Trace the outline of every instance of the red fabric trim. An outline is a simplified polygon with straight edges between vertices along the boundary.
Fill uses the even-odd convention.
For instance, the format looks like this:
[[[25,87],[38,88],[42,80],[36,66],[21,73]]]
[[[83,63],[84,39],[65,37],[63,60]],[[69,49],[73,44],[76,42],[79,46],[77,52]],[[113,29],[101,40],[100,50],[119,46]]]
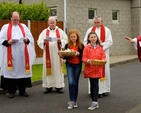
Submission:
[[[12,49],[10,48],[12,48],[10,44],[7,48],[7,62],[8,70],[12,70]],[[7,35],[7,39],[10,40],[12,35],[12,23],[9,23]]]
[[[58,29],[56,29],[56,37],[59,38],[60,38],[60,34]],[[57,42],[58,46],[58,49],[61,50],[60,44],[61,43]]]
[[[140,60],[141,63],[141,48],[139,43],[141,40],[141,36],[138,36],[137,39],[137,49],[138,47],[137,51],[138,55],[138,59]]]
[[[47,40],[46,45],[46,66],[47,68],[51,68],[50,53],[49,50],[49,42]],[[50,32],[47,28],[46,32],[46,36],[49,36],[49,32]]]
[[[99,37],[102,42],[105,42],[105,29],[104,25],[101,25],[100,36],[101,37]],[[94,31],[95,33],[96,26],[94,26],[91,31]]]
[[[29,55],[28,48],[26,43],[24,43],[24,47],[25,57],[25,64],[26,72],[29,73],[30,71],[30,66],[29,59]],[[26,37],[24,29],[22,25],[20,24],[18,24],[22,32],[24,39]]]
[[[46,45],[46,68],[51,68],[50,54],[49,49],[49,42],[47,40]],[[60,38],[60,34],[58,29],[56,29],[56,37],[59,38]],[[47,29],[46,32],[46,36],[49,36],[50,30]],[[59,43],[57,41],[58,46],[58,50],[62,49],[61,48]]]

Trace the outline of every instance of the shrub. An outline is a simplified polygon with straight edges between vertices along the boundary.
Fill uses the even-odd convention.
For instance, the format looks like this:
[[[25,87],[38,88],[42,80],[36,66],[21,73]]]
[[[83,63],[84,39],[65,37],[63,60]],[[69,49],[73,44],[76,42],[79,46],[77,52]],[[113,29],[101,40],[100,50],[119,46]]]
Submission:
[[[32,5],[26,4],[16,4],[12,2],[0,3],[0,19],[3,20],[9,20],[10,17],[12,12],[14,11],[18,11],[20,14],[20,19],[23,20],[31,20],[42,21],[47,20],[51,13],[50,10],[51,9],[47,7],[47,6],[43,1],[43,0],[42,1],[42,2],[38,4],[30,4]]]

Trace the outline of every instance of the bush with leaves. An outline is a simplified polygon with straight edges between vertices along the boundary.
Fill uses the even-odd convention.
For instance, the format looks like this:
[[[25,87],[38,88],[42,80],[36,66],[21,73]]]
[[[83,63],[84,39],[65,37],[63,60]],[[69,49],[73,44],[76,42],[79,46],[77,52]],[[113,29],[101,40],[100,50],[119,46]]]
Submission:
[[[32,20],[39,21],[43,21],[47,20],[51,13],[50,11],[50,7],[49,9],[46,4],[42,1],[41,3],[37,4],[16,4],[12,2],[0,3],[0,20],[8,20],[10,17],[12,12],[14,11],[18,11],[20,14],[20,19],[23,20],[29,20],[34,21]]]

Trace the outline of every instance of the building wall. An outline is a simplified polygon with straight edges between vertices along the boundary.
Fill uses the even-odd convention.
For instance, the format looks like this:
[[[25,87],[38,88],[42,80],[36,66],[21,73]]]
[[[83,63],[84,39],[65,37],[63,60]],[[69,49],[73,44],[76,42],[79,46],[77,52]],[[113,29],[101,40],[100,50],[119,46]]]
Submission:
[[[107,26],[111,30],[113,38],[113,45],[110,49],[110,54],[113,55],[117,55],[134,54],[135,52],[133,46],[131,46],[131,44],[124,39],[124,35],[131,36],[131,4],[130,0],[90,0],[69,0],[67,4],[68,4],[67,11],[68,28],[69,30],[73,28],[78,29],[83,40],[87,29],[93,25],[93,23],[88,21],[88,8],[96,8],[97,10],[97,15],[101,16],[103,19],[103,24]],[[120,22],[116,24],[115,25],[112,21],[112,10],[119,10],[120,12]]]
[[[141,0],[132,0],[131,5],[131,7],[132,11],[131,9],[132,13],[131,17],[132,23],[132,28],[131,26],[132,34],[131,33],[132,37],[135,37],[141,34]]]
[[[141,12],[138,8],[134,8],[134,10],[132,7],[138,5],[140,0],[66,0],[67,2],[67,31],[69,31],[72,29],[77,29],[79,32],[82,39],[82,41],[88,28],[92,26],[94,24],[93,23],[88,21],[88,8],[96,8],[97,10],[97,15],[101,16],[103,20],[103,24],[108,27],[111,31],[113,38],[113,44],[110,49],[110,55],[124,55],[135,54],[136,52],[131,44],[125,40],[124,36],[126,35],[132,37],[138,35],[140,30],[139,31],[140,21],[138,16],[137,18],[137,14],[139,15]],[[45,4],[46,2],[49,7],[57,6],[57,20],[62,21],[64,20],[64,0],[44,0]],[[116,24],[112,22],[112,10],[119,10],[120,14],[120,19],[119,23],[116,23]],[[42,0],[23,0],[25,4],[26,3],[30,3],[29,4],[42,2],[40,1]],[[13,0],[11,0],[16,2],[14,3],[18,3],[19,0]],[[5,1],[10,1],[8,0],[2,0]],[[137,25],[138,22],[139,25]]]

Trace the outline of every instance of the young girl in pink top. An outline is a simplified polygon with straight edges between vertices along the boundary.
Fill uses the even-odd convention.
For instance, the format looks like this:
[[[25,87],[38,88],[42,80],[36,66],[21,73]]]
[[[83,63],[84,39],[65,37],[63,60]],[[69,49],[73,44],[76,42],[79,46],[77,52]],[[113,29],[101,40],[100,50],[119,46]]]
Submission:
[[[100,44],[99,38],[98,37],[96,33],[94,32],[90,32],[87,39],[87,43],[88,43],[85,47],[83,53],[82,60],[85,64],[84,72],[84,76],[85,78],[89,78],[90,82],[90,87],[91,93],[92,103],[90,107],[87,109],[92,110],[93,110],[100,107],[99,106],[99,105],[97,101],[98,100],[99,84],[98,86],[99,82],[99,78],[102,78],[103,77],[102,72],[102,67],[104,66],[93,66],[91,62],[91,60],[105,60],[106,57],[103,49],[101,45]]]

